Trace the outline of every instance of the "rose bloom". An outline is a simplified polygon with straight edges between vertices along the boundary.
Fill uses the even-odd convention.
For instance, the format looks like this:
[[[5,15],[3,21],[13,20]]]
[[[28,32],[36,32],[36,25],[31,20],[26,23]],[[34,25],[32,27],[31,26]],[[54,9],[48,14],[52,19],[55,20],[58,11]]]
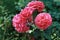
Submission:
[[[52,18],[50,14],[48,13],[41,13],[37,15],[35,19],[35,23],[38,28],[42,30],[44,30],[48,28],[52,23]]]
[[[38,12],[41,12],[44,8],[45,7],[43,2],[39,1],[33,1],[31,2],[30,2],[26,5],[29,7],[30,7],[34,8],[38,10]]]
[[[33,12],[35,9],[36,8],[28,7],[23,8],[25,9],[21,9],[23,10],[19,13],[26,18],[28,18],[32,16]]]
[[[13,17],[12,22],[12,23],[14,27],[17,32],[23,33],[29,30],[29,26],[28,28],[26,25],[27,20],[20,14],[17,14]]]

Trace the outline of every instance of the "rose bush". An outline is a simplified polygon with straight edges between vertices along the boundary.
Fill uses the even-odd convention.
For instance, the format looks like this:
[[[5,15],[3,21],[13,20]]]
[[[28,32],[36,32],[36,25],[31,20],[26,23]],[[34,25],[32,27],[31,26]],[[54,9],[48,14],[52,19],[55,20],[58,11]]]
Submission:
[[[34,1],[34,0],[0,0],[0,40],[60,40],[60,1],[59,0],[37,0],[37,1]],[[48,26],[47,28],[44,26],[45,28],[43,28],[43,29],[45,29],[45,30],[42,30],[42,28],[40,27],[41,25],[40,23],[39,26],[36,24],[35,19],[38,21],[39,18],[39,21],[42,21],[42,20],[40,20],[40,17],[38,17],[38,16],[40,13],[49,13],[50,16],[52,17],[52,24],[51,25],[49,23],[51,23],[50,21],[49,23],[48,22],[46,23],[47,26],[47,23],[48,23],[48,25],[50,25],[50,26]],[[47,18],[51,20],[50,18]],[[43,21],[45,23],[46,21]],[[38,17],[38,19],[36,19]],[[32,3],[32,2],[34,2]],[[28,10],[28,9],[30,9]],[[27,12],[27,11],[29,11]],[[32,11],[30,12],[30,11]],[[30,13],[32,13],[30,14]],[[31,5],[32,5],[32,6]],[[20,13],[21,13],[21,14]],[[26,18],[27,17],[27,18]],[[38,22],[37,22],[38,23]],[[41,23],[41,22],[40,22]],[[43,26],[42,27],[43,27]],[[45,28],[46,28],[46,29]]]

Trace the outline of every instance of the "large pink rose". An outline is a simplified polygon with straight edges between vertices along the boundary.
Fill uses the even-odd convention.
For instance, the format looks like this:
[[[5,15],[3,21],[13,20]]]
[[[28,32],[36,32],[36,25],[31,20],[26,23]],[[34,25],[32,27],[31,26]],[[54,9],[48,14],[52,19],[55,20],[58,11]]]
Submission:
[[[41,13],[37,15],[35,19],[35,23],[38,28],[44,30],[48,28],[52,23],[52,18],[50,14],[48,13]]]

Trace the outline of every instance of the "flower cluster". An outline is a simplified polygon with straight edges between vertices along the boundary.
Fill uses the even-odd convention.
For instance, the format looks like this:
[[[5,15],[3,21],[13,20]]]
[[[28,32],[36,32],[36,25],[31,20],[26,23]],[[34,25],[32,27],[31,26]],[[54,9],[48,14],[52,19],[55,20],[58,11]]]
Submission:
[[[33,11],[37,9],[39,13],[40,11],[41,12],[44,8],[44,6],[43,2],[39,1],[33,1],[27,4],[27,8],[26,6],[24,9],[22,9],[20,13],[15,15],[13,18],[12,22],[15,29],[16,30],[21,33],[23,33],[29,30],[31,29],[27,26],[28,22],[32,22],[33,20],[32,16],[33,12]],[[49,26],[50,26],[52,22],[52,18],[51,18],[50,14],[46,13],[42,13],[38,14],[36,18],[35,19],[35,23],[37,27],[43,30],[47,29],[48,27]]]
[[[28,7],[27,7],[23,9],[19,14],[15,15],[12,21],[13,21],[13,25],[15,28],[15,30],[19,31],[17,32],[22,32],[23,33],[29,30],[29,26],[28,28],[27,23],[29,20],[31,23],[32,19],[32,14],[34,10],[34,8]]]

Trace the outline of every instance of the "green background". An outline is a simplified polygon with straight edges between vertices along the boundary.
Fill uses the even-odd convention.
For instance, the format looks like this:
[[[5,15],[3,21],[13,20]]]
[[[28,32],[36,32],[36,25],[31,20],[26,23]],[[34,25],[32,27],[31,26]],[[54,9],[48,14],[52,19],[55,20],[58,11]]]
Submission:
[[[29,38],[24,35],[29,35],[35,38],[35,40],[60,40],[60,0],[38,0],[41,1],[45,4],[45,7],[44,12],[47,12],[51,14],[53,21],[52,25],[46,30],[45,31],[41,33],[42,32],[38,29],[37,29],[33,32],[29,34],[21,33],[16,32],[12,25],[12,19],[14,15],[18,14],[21,10],[22,9],[25,7],[26,7],[27,4],[31,1],[33,0],[0,0],[0,40],[29,40]],[[35,11],[35,13],[36,13],[36,12]],[[42,37],[42,35],[43,35],[43,36]]]

